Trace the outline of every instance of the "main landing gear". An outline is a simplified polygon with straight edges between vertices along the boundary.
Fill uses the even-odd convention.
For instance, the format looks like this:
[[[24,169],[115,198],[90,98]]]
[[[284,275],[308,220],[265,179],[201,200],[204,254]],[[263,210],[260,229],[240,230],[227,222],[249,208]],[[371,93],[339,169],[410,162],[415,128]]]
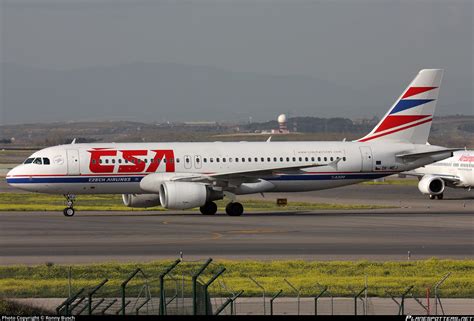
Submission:
[[[230,216],[241,216],[243,213],[244,209],[242,204],[238,202],[230,202],[226,207],[226,213]]]
[[[212,202],[209,202],[200,207],[200,212],[204,215],[215,215],[217,211],[217,207],[216,203]]]
[[[232,202],[227,205],[225,210],[228,216],[241,216],[243,213],[244,209],[242,204],[237,202]],[[217,211],[217,207],[216,203],[212,202],[209,202],[204,205],[200,207],[200,212],[204,215],[215,215]]]
[[[70,217],[74,215],[75,213],[73,206],[76,196],[72,194],[65,194],[64,197],[66,198],[66,202],[65,202],[67,207],[63,210],[63,214],[68,217]]]
[[[429,198],[431,200],[433,200],[437,198],[438,200],[442,200],[444,195],[443,194],[442,192],[441,194],[435,195],[431,195],[430,193]]]

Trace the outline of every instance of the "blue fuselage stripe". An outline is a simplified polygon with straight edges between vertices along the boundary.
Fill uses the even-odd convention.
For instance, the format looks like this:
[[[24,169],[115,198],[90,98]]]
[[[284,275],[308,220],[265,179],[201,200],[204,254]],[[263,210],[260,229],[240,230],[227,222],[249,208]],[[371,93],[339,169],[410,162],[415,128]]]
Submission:
[[[84,183],[88,184],[105,183],[139,183],[144,176],[124,176],[118,177],[114,176],[108,177],[69,177],[65,176],[63,177],[31,177],[11,178],[7,178],[7,184],[43,184],[66,183]],[[283,181],[306,180],[342,180],[346,179],[355,180],[374,179],[393,174],[394,173],[379,173],[376,172],[372,173],[367,173],[319,174],[282,175],[263,178],[269,181]]]

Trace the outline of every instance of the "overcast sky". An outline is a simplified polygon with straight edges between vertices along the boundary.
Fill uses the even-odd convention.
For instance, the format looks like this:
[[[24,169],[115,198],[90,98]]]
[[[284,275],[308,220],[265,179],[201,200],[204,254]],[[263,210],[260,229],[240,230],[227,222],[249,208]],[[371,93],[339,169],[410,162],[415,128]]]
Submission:
[[[105,0],[0,0],[0,62],[61,71],[140,63],[169,63],[187,65],[214,67],[233,72],[247,72],[285,77],[304,76],[326,81],[335,85],[365,92],[366,99],[371,100],[367,111],[362,100],[355,101],[349,114],[347,108],[324,110],[323,116],[370,116],[378,104],[383,104],[382,113],[418,71],[423,68],[444,68],[446,72],[439,102],[447,106],[440,114],[473,114],[473,46],[473,0],[344,1],[248,0],[135,1]],[[6,86],[2,85],[0,123],[9,121],[21,122],[21,115],[13,119],[6,118],[11,107]],[[316,116],[307,102],[302,101],[297,113]],[[65,120],[67,108],[60,114],[53,120]],[[331,97],[322,97],[318,104],[324,104]],[[5,73],[0,70],[2,84],[6,82]],[[200,119],[216,117],[205,113]],[[385,98],[373,93],[381,90]],[[35,121],[25,115],[24,121]],[[263,118],[268,114],[255,112]],[[24,95],[34,95],[26,90]],[[192,120],[182,116],[180,120]],[[346,92],[342,91],[338,95],[344,96]]]

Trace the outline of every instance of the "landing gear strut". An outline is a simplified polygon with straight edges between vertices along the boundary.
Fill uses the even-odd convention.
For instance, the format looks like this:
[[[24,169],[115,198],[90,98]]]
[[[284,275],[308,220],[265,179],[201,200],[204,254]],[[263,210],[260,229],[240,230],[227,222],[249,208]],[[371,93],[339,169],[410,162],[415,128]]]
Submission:
[[[65,194],[64,197],[66,198],[66,202],[65,202],[67,207],[63,210],[63,214],[68,217],[73,216],[75,213],[75,211],[73,207],[76,196],[72,194]]]
[[[241,216],[243,213],[244,209],[241,203],[236,202],[232,202],[227,205],[225,210],[226,210],[227,215],[232,216]]]
[[[209,202],[200,207],[200,212],[204,215],[215,215],[217,211],[217,207],[216,203],[212,202]]]

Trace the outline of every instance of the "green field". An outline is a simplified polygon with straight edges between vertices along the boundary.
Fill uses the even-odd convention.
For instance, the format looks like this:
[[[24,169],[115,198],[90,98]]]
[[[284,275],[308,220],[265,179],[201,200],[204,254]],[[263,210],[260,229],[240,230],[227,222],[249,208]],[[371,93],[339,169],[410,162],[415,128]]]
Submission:
[[[225,295],[222,284],[232,291],[243,289],[246,296],[261,296],[261,290],[248,279],[250,275],[266,287],[267,293],[274,293],[283,288],[284,296],[297,296],[283,280],[285,278],[301,290],[302,296],[315,296],[323,286],[327,286],[332,296],[351,296],[363,288],[367,276],[369,296],[381,296],[398,295],[409,286],[414,285],[414,293],[419,296],[425,296],[427,287],[432,289],[435,283],[448,272],[452,273],[440,289],[440,294],[444,297],[455,297],[474,298],[474,260],[445,260],[431,259],[406,262],[375,262],[363,261],[347,262],[333,261],[329,262],[313,261],[241,261],[219,260],[211,264],[202,279],[205,281],[223,265],[227,270],[211,290],[212,295]],[[36,266],[0,266],[0,297],[66,297],[68,292],[68,266],[62,265],[45,264]],[[140,267],[148,276],[149,284],[154,295],[159,291],[157,277],[172,261],[156,261],[140,264],[124,263],[110,263],[87,265],[73,265],[71,269],[73,291],[83,287],[92,287],[105,278],[110,279],[99,295],[108,296],[118,296],[121,282],[136,268]],[[188,278],[203,262],[183,262],[178,267],[174,276],[180,279],[183,274]],[[142,278],[130,283],[130,294],[134,293],[144,283]],[[172,291],[173,285],[172,281],[167,288]]]
[[[61,211],[64,207],[64,199],[62,196],[54,195],[31,193],[0,193],[0,211]],[[341,210],[389,208],[382,206],[370,205],[317,203],[291,202],[285,207],[278,207],[274,201],[256,200],[239,200],[244,203],[246,211],[256,211],[283,210],[287,211],[314,210]],[[165,211],[160,207],[156,207],[144,209],[140,208],[130,208],[123,205],[122,199],[121,195],[98,194],[96,195],[79,195],[75,204],[75,209],[79,211],[151,211]],[[226,202],[223,200],[217,202],[220,211],[224,210]]]

